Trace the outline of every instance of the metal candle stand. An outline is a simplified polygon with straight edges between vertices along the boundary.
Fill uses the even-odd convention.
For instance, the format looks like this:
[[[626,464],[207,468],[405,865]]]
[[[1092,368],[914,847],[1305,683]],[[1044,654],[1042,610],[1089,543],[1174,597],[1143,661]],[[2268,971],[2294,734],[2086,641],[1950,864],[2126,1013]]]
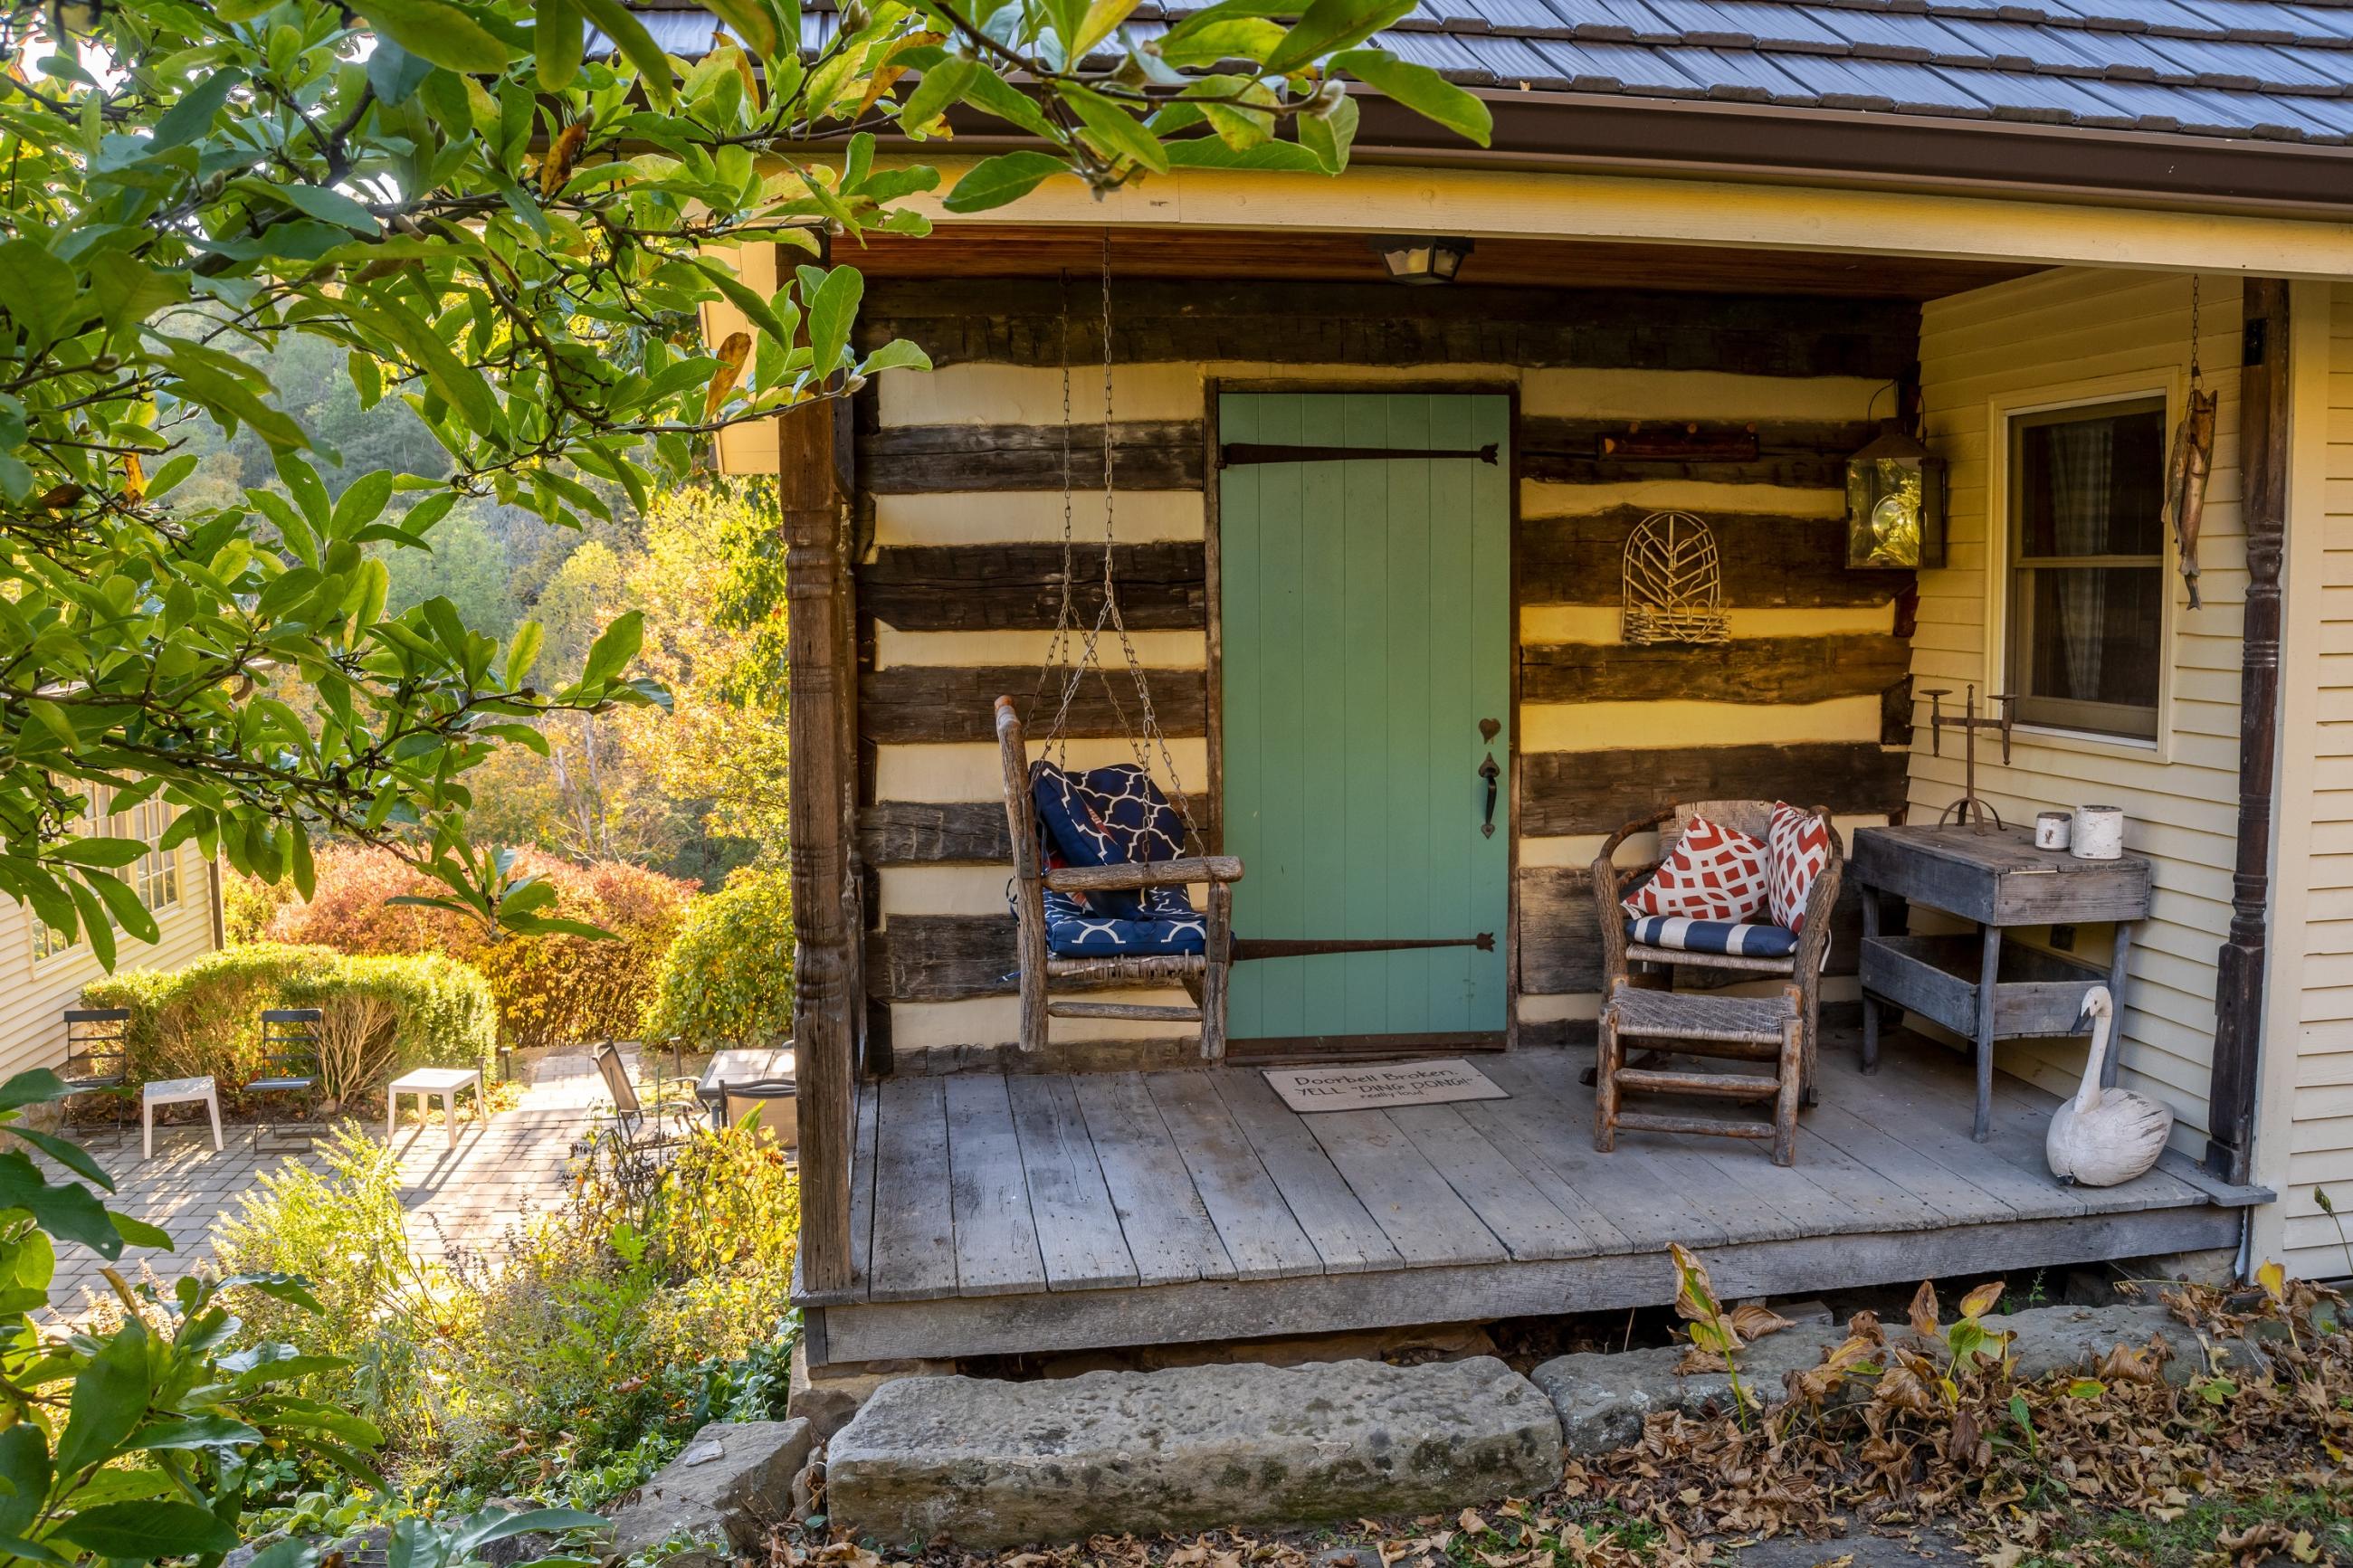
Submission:
[[[2010,763],[2015,694],[1989,694],[1988,704],[2002,704],[2000,715],[1978,713],[1974,683],[1966,688],[1964,714],[1957,717],[1943,715],[1940,699],[1949,694],[1949,688],[1923,692],[1931,701],[1932,755],[1941,755],[1941,732],[1948,726],[1963,731],[1965,738],[1965,785],[1963,796],[1940,812],[1937,823],[1968,824],[1982,834],[1989,826],[2005,826],[1997,809],[1977,795],[1975,786],[1977,736],[1980,730],[1999,731],[2003,764]]]

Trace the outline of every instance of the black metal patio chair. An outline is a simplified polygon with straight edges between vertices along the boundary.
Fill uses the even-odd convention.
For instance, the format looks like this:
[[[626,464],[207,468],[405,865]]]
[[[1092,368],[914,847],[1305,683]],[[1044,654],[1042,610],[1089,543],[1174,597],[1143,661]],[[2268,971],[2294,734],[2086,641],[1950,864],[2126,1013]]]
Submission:
[[[127,1086],[127,1025],[132,1014],[129,1008],[68,1008],[62,1013],[67,1033],[66,1057],[58,1072],[72,1099],[88,1094],[103,1094],[114,1100],[116,1131],[124,1129],[131,1098]]]
[[[796,1084],[788,1079],[766,1079],[736,1083],[721,1082],[717,1087],[716,1119],[723,1125],[734,1125],[753,1117],[758,1129],[774,1137],[787,1151],[797,1148],[797,1110]]]
[[[315,1139],[315,1129],[299,1121],[299,1111],[306,1099],[315,1095],[319,1085],[319,1030],[324,1017],[321,1008],[268,1008],[261,1013],[261,1064],[259,1073],[241,1086],[241,1091],[263,1107],[274,1103],[290,1113],[281,1120],[264,1115],[255,1125],[254,1146],[260,1149],[265,1131],[286,1142],[298,1138],[306,1144]]]

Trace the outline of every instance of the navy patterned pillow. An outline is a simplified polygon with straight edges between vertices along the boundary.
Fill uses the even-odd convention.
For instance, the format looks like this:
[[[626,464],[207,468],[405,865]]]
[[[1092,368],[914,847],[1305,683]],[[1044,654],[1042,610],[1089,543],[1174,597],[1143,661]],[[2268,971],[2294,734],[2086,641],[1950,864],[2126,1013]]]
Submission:
[[[1039,760],[1031,766],[1031,788],[1049,863],[1087,867],[1154,862],[1175,858],[1183,851],[1183,820],[1144,770],[1130,763],[1073,773]],[[1091,917],[1128,921],[1153,920],[1146,897],[1129,891],[1094,893],[1084,903]],[[1191,909],[1179,891],[1176,896],[1189,915]]]

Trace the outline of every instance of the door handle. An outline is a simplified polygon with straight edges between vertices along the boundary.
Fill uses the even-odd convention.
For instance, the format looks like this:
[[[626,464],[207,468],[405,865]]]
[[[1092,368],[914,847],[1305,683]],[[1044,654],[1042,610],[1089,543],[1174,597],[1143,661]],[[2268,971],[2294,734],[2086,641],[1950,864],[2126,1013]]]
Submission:
[[[1494,830],[1493,817],[1498,801],[1501,770],[1491,752],[1477,771],[1478,776],[1485,782],[1484,804],[1482,831],[1483,837],[1492,837]]]

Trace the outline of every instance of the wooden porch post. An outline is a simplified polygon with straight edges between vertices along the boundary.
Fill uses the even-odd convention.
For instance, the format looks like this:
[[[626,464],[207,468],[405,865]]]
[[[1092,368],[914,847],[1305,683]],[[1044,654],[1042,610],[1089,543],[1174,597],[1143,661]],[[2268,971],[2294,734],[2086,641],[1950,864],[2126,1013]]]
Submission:
[[[849,737],[854,667],[848,545],[850,524],[849,443],[839,428],[849,405],[837,398],[801,405],[780,416],[780,497],[787,571],[790,789],[788,817],[791,887],[796,940],[794,1029],[800,1143],[801,1220],[798,1267],[805,1289],[840,1290],[851,1284],[849,1200],[855,1102],[855,1019],[860,1007],[856,897],[849,854],[855,773]]]
[[[2232,920],[2218,960],[2216,1034],[2210,1094],[2210,1136],[2205,1163],[2214,1173],[2238,1184],[2249,1179],[2262,1033],[2280,691],[2281,584],[2288,488],[2290,417],[2289,285],[2284,280],[2249,278],[2243,285],[2245,329],[2240,397],[2241,507],[2249,577],[2243,614],[2240,790]]]

